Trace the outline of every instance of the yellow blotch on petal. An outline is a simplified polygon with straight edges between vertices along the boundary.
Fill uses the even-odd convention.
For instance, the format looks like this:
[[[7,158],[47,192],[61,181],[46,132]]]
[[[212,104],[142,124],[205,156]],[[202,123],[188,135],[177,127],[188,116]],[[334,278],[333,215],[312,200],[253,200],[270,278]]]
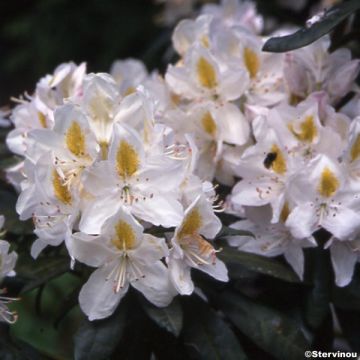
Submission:
[[[284,155],[276,144],[275,143],[272,147],[270,152],[276,154],[274,161],[271,163],[271,167],[273,171],[277,173],[282,175],[286,173],[287,169],[286,161]]]
[[[124,94],[124,96],[126,96],[132,94],[136,92],[136,89],[133,87],[131,86],[127,88]]]
[[[216,73],[214,68],[204,57],[200,57],[200,58],[197,63],[197,73],[198,79],[201,85],[204,87],[211,89],[217,86],[217,82]]]
[[[70,152],[76,156],[81,157],[85,155],[86,149],[85,140],[85,136],[78,122],[74,121],[73,121],[67,132],[65,136],[67,148],[68,148]]]
[[[54,168],[52,175],[52,181],[53,185],[54,193],[57,199],[61,202],[67,205],[70,205],[72,201],[71,192],[70,194],[69,190],[66,185],[64,185],[62,180],[57,171]]]
[[[304,121],[300,123],[300,129],[296,130],[292,124],[289,124],[288,127],[289,129],[297,139],[301,141],[310,143],[314,141],[317,136],[318,133],[317,128],[315,124],[313,116],[309,115],[311,116],[306,116]]]
[[[107,141],[100,141],[99,143],[101,155],[102,160],[107,160],[108,156],[108,149],[109,145]]]
[[[212,136],[214,136],[216,133],[217,127],[215,122],[210,112],[206,112],[203,116],[201,120],[201,123],[203,128],[206,133]]]
[[[351,161],[354,161],[358,159],[360,155],[360,134],[359,134],[353,144],[351,148]]]
[[[201,39],[201,43],[205,48],[209,48],[210,45],[208,36],[204,35],[204,37],[203,35]]]
[[[38,112],[38,117],[40,124],[43,128],[47,128],[47,124],[46,117],[42,112]]]
[[[117,170],[119,175],[124,178],[132,176],[138,169],[140,161],[137,153],[134,147],[124,140],[123,139],[120,143],[117,153],[116,159],[117,163]]]
[[[330,197],[334,195],[338,189],[340,184],[339,181],[333,172],[327,167],[326,166],[322,172],[319,184],[317,189],[320,194],[324,197]]]
[[[245,47],[243,52],[244,62],[247,69],[251,78],[254,78],[257,74],[259,70],[260,64],[260,62],[256,52],[251,49],[247,47]]]
[[[178,233],[178,238],[181,239],[185,237],[197,234],[199,230],[202,225],[203,221],[202,217],[198,208],[194,208],[194,209],[190,211],[190,212],[186,217]]]
[[[285,202],[282,209],[280,216],[280,219],[282,223],[285,223],[290,213],[290,211],[289,207],[288,202]]]
[[[135,233],[131,225],[129,225],[126,221],[120,220],[115,226],[115,236],[112,240],[112,243],[120,250],[124,250],[131,249],[135,246],[136,240],[136,238]]]

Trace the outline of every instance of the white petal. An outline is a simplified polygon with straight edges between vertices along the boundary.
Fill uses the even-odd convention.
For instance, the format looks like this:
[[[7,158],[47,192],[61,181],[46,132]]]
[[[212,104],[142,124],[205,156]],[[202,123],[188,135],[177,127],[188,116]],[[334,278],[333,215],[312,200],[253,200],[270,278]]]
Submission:
[[[290,244],[284,253],[284,256],[287,262],[290,264],[301,280],[303,279],[304,269],[304,256],[302,248],[293,244],[291,246]]]
[[[169,261],[168,266],[170,273],[170,278],[174,286],[178,292],[182,295],[190,295],[194,290],[194,285],[191,278],[191,269],[184,261],[175,259],[170,257]]]
[[[241,145],[245,144],[249,138],[250,128],[248,123],[244,116],[238,107],[230,103],[226,103],[220,107],[217,111],[217,118],[221,123],[221,128],[223,140],[232,144]]]
[[[131,285],[139,291],[151,302],[157,306],[162,307],[169,305],[173,298],[175,294],[174,288],[171,284],[168,270],[162,262],[158,261],[150,266],[152,267],[146,268],[145,277],[136,281],[132,281]]]
[[[309,203],[305,203],[307,204],[302,204],[294,208],[288,217],[286,223],[286,225],[289,229],[294,237],[299,239],[306,238],[311,236],[313,232],[319,228],[318,223],[319,219],[315,211],[314,207]]]
[[[98,267],[102,265],[114,257],[114,253],[106,245],[106,239],[101,236],[93,236],[78,232],[72,235],[67,242],[67,246],[70,256],[83,263],[89,266]]]
[[[48,244],[47,244],[39,239],[36,239],[32,245],[31,248],[31,255],[34,259],[38,259],[37,258],[42,251]]]
[[[88,317],[90,321],[105,318],[111,315],[115,310],[122,298],[126,293],[128,289],[128,283],[117,293],[114,292],[114,284],[111,278],[106,280],[107,277],[116,264],[113,262],[94,271],[82,288],[79,295],[79,304],[81,308]]]
[[[354,270],[355,265],[357,261],[357,253],[353,252],[346,242],[342,242],[335,240],[330,248],[331,258],[335,274],[335,279],[336,285],[341,287],[345,286],[349,284],[352,278]]]
[[[206,273],[216,279],[220,281],[226,282],[229,281],[228,275],[228,271],[225,265],[221,260],[217,259],[216,259],[214,264],[203,265],[199,265],[197,269],[202,271]]]

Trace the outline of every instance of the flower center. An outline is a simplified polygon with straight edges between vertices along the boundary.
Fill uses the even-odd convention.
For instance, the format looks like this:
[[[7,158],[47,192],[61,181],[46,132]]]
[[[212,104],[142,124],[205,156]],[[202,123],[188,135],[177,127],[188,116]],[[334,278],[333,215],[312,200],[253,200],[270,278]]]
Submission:
[[[270,153],[274,154],[273,159],[274,157],[274,159],[270,165],[274,172],[275,172],[282,175],[283,173],[284,175],[287,169],[286,162],[286,161],[281,151],[277,145],[275,144],[273,144],[271,148]]]
[[[324,197],[329,197],[333,196],[338,189],[340,184],[334,173],[327,167],[325,167],[321,175],[320,181],[317,189],[320,194]]]
[[[182,239],[188,236],[196,234],[199,230],[202,225],[203,221],[202,217],[198,209],[199,208],[194,208],[186,217],[178,233],[178,239]]]
[[[256,53],[251,49],[247,47],[245,47],[243,55],[244,59],[244,62],[247,69],[251,78],[253,78],[257,75],[260,65],[259,59]]]
[[[295,129],[293,125],[294,124],[289,124],[288,127],[289,129],[297,139],[301,141],[310,143],[314,141],[317,136],[317,130],[316,125],[315,125],[313,116],[306,116],[304,121],[300,123],[299,129]]]
[[[205,132],[210,135],[213,136],[216,134],[217,127],[215,122],[210,112],[206,112],[203,116],[201,120],[202,125]]]
[[[52,178],[54,193],[57,199],[61,202],[67,205],[70,205],[72,201],[71,193],[69,191],[67,187],[63,182],[60,176],[56,170],[54,169],[52,173]]]
[[[132,227],[126,222],[122,220],[120,220],[115,226],[115,236],[112,240],[112,243],[120,250],[125,251],[129,249],[132,249],[135,245],[135,243],[136,237]]]
[[[43,128],[47,128],[47,124],[45,115],[41,112],[38,112],[38,117],[40,124]]]
[[[85,142],[85,137],[79,124],[75,121],[74,120],[66,133],[66,134],[65,138],[67,147],[71,153],[78,157],[82,157],[85,156],[86,149]]]
[[[124,178],[132,176],[138,169],[139,165],[139,158],[137,153],[134,147],[127,142],[123,140],[120,143],[117,153],[116,160],[117,171],[120,177]]]
[[[358,159],[358,158],[360,154],[360,134],[358,134],[356,139],[351,148],[351,160],[352,162]]]
[[[201,85],[206,88],[211,89],[212,89],[217,86],[217,82],[215,69],[214,68],[204,57],[200,57],[200,58],[197,63],[197,73],[198,79]]]

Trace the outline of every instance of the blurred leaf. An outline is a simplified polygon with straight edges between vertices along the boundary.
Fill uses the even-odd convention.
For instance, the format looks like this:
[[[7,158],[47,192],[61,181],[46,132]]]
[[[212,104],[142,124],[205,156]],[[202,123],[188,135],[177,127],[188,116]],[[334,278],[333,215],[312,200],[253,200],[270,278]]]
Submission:
[[[24,222],[19,220],[19,217],[15,209],[17,199],[14,194],[0,189],[0,214],[5,215],[5,223],[4,228],[8,231],[17,235],[27,234],[31,234],[33,232],[33,228],[32,223],[28,221]]]
[[[353,351],[360,352],[360,341],[359,343],[360,335],[360,313],[358,312],[351,311],[339,309],[336,309],[336,313],[342,330],[345,337],[351,346]]]
[[[307,264],[311,263],[312,267],[310,270],[311,274],[310,275],[313,286],[308,294],[305,309],[306,322],[314,329],[320,327],[326,319],[330,311],[329,304],[331,300],[331,292],[334,281],[332,268],[329,251],[319,248],[310,249],[312,257],[313,258],[307,257]]]
[[[296,322],[277,311],[251,301],[242,296],[227,291],[213,297],[213,301],[217,304],[235,326],[261,348],[278,359],[282,359],[303,360],[305,350],[309,349],[309,345]]]
[[[245,360],[247,358],[234,333],[225,321],[213,310],[204,302],[197,298],[193,297],[187,309],[187,314],[183,331],[184,341],[186,345],[196,350],[198,359],[211,360]]]
[[[124,298],[113,315],[106,319],[102,320],[90,321],[86,319],[80,327],[74,338],[75,347],[74,360],[98,360],[107,359],[112,353],[120,341],[123,334],[126,323],[127,307],[127,302]]]
[[[245,230],[237,229],[232,228],[227,226],[222,226],[222,228],[216,238],[219,239],[229,236],[249,236],[254,237],[254,235],[250,232]]]
[[[22,290],[22,294],[40,286],[46,283],[50,280],[61,275],[70,270],[70,263],[69,258],[64,256],[52,257],[48,257],[44,256],[37,259],[36,261],[32,259],[23,257],[20,260],[17,267],[17,275],[27,279],[31,280],[26,284]]]
[[[238,263],[244,267],[252,271],[267,275],[289,282],[301,282],[295,273],[287,266],[281,263],[274,259],[255,254],[240,251],[234,248],[226,247],[217,255],[226,263]]]
[[[336,306],[342,309],[349,310],[360,310],[360,279],[354,274],[353,280],[348,286],[344,287],[339,287],[333,286],[333,300]]]
[[[44,289],[41,301],[41,305],[42,311],[40,315],[35,312],[35,303],[38,290],[29,291],[21,295],[21,301],[14,302],[12,305],[12,310],[17,311],[19,318],[17,322],[11,326],[10,330],[13,337],[24,341],[48,356],[50,359],[73,360],[73,347],[72,340],[75,333],[84,317],[79,308],[76,308],[70,313],[66,317],[56,329],[53,325],[59,310],[65,297],[75,287],[79,285],[79,278],[69,272],[59,277],[48,282]],[[41,359],[45,359],[44,355]]]
[[[319,20],[308,27],[303,28],[290,35],[270,38],[264,45],[262,50],[270,52],[284,52],[300,48],[312,43],[329,32],[348,16],[360,8],[360,0],[349,0],[351,1],[346,1],[327,10]]]
[[[161,308],[156,307],[148,302],[142,301],[143,308],[149,317],[157,324],[177,337],[179,335],[182,328],[183,320],[183,314],[181,305],[178,299],[179,298],[175,298],[169,306]]]

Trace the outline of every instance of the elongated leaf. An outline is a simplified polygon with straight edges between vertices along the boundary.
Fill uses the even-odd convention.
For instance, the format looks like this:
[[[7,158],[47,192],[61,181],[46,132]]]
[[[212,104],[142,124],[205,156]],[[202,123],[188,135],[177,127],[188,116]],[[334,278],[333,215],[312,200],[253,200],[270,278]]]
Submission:
[[[85,320],[83,324],[81,325],[74,338],[75,349],[74,354],[75,360],[100,360],[107,359],[112,353],[120,341],[126,325],[127,308],[128,308],[126,299],[124,299],[113,315],[107,319],[94,321]]]
[[[270,38],[264,45],[262,50],[270,52],[284,52],[303,47],[310,44],[331,31],[332,29],[353,12],[360,8],[360,0],[350,0],[335,6],[324,13],[319,20],[308,27],[303,28],[290,35],[279,37]]]
[[[332,268],[329,251],[319,248],[313,248],[315,249],[310,249],[311,253],[309,253],[308,261],[307,263],[312,265],[309,270],[312,284],[313,285],[308,294],[306,299],[305,314],[307,322],[313,329],[320,327],[326,319],[330,312],[331,292],[334,281]]]
[[[183,314],[181,305],[178,299],[176,297],[169,306],[163,308],[159,308],[153,305],[148,302],[142,301],[143,308],[149,317],[157,324],[177,337],[179,335],[182,328],[183,320]]]
[[[288,267],[275,259],[264,257],[260,255],[244,252],[238,250],[234,248],[226,247],[217,255],[226,263],[237,263],[250,270],[256,272],[274,277],[283,280],[290,282],[300,282],[300,280],[294,272]]]
[[[227,323],[213,310],[205,303],[193,297],[190,305],[187,309],[187,314],[183,332],[185,344],[197,354],[197,359],[212,360],[244,360],[248,358],[243,351],[235,335]]]
[[[213,301],[217,304],[235,326],[261,348],[272,355],[277,359],[288,359],[297,360],[304,359],[304,351],[309,349],[309,345],[296,322],[275,310],[253,302],[242,296],[228,291],[213,297]]]

